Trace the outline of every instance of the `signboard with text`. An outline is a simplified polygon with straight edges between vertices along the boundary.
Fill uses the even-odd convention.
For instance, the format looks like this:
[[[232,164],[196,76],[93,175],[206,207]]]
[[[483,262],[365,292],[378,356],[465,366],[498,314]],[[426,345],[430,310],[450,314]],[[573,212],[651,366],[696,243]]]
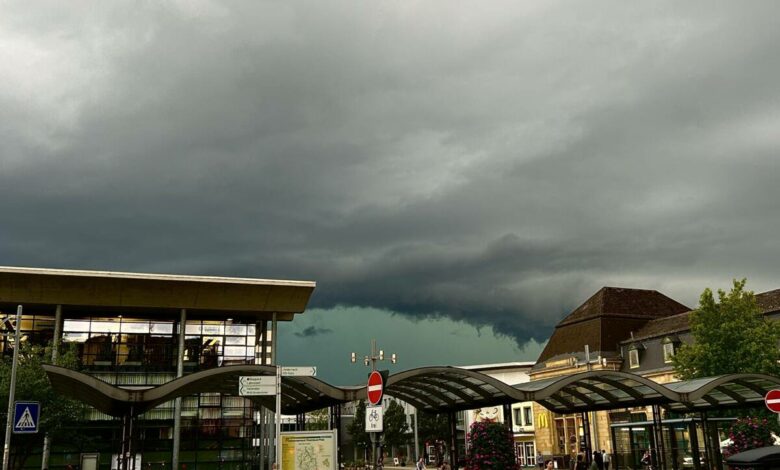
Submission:
[[[239,379],[239,396],[271,396],[276,395],[276,376],[241,376]]]
[[[281,470],[337,470],[336,430],[325,431],[305,431],[281,433]]]
[[[283,377],[296,376],[302,376],[315,377],[317,372],[316,366],[306,366],[292,367],[286,366],[282,367],[281,374]]]

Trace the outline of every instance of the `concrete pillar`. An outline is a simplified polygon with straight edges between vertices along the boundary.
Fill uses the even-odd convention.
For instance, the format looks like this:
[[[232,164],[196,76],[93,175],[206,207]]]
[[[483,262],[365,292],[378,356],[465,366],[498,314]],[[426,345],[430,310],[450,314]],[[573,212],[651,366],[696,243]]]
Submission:
[[[55,318],[54,333],[52,347],[52,354],[51,359],[53,364],[56,364],[58,358],[61,341],[63,325],[62,312],[62,305],[57,305],[55,312]]]
[[[456,415],[454,411],[450,411],[448,414],[448,422],[450,430],[450,465],[453,470],[458,470],[458,451],[457,428]],[[511,416],[509,422],[511,427]]]
[[[179,460],[181,427],[181,416],[182,398],[178,396],[175,400],[174,421],[173,437],[172,460],[171,470],[180,470]],[[180,314],[177,361],[177,369],[176,378],[183,377],[183,370],[184,352],[186,329],[186,318],[187,316],[186,309],[181,309]]]

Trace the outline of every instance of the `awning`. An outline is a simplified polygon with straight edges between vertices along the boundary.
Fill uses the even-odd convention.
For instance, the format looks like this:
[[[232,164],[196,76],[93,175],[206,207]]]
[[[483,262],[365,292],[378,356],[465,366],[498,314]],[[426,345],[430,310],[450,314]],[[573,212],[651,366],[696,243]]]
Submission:
[[[564,414],[658,405],[673,411],[702,411],[734,407],[763,406],[764,397],[769,390],[780,387],[780,378],[761,374],[733,374],[665,384],[660,384],[641,376],[626,372],[598,370],[523,383],[512,386],[494,378],[472,370],[447,366],[414,369],[390,375],[385,386],[385,394],[404,401],[423,411],[438,413],[451,412],[534,400],[553,412]],[[248,365],[225,366],[194,373],[159,386],[142,389],[127,389],[114,386],[86,374],[46,364],[45,369],[56,391],[70,397],[81,400],[110,415],[121,416],[132,410],[132,414],[138,414],[177,397],[209,392],[237,395],[239,376],[274,375],[274,366]],[[360,399],[367,399],[366,386],[344,387],[333,386],[313,377],[282,377],[282,411],[286,414],[297,414]],[[273,410],[274,397],[252,397],[252,401]]]
[[[83,373],[52,365],[43,365],[55,391],[71,398],[82,401],[111,416],[137,415],[178,397],[201,393],[220,393],[237,396],[239,376],[275,376],[275,367],[258,365],[240,365],[220,367],[190,374],[159,386],[142,389],[129,389],[117,387]],[[330,385],[314,377],[282,377],[282,412],[286,414],[296,414],[324,408],[349,401],[345,390]],[[246,397],[267,408],[273,409],[275,405],[275,397]]]

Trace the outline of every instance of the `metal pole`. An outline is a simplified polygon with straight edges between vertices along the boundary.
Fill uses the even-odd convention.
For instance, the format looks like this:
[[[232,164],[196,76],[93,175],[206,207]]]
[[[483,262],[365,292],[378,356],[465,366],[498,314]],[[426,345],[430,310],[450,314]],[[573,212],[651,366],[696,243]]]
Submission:
[[[417,415],[418,411],[416,407],[414,409],[414,433],[415,455],[415,463],[420,460],[419,459],[419,451],[418,430],[418,419]]]
[[[62,305],[57,305],[55,311],[55,327],[52,345],[51,363],[55,365],[57,364],[59,353],[59,348],[61,343],[62,329],[63,325],[62,318]],[[41,461],[41,470],[48,470],[51,445],[51,438],[47,432],[44,437],[42,458]]]
[[[457,433],[457,429],[456,416],[454,411],[450,411],[448,414],[448,422],[450,430],[450,457],[449,459],[450,463],[450,467],[455,470],[458,470]]]
[[[15,329],[14,340],[14,349],[12,363],[12,369],[9,390],[9,397],[7,415],[6,431],[4,445],[3,463],[2,470],[8,470],[10,454],[10,445],[12,429],[16,381],[16,375],[18,363],[18,358],[20,342],[20,334],[22,313],[23,309],[22,305],[18,305],[17,309]]]
[[[277,363],[276,368],[276,417],[275,440],[275,461],[277,470],[281,467],[281,390],[281,368]]]
[[[277,346],[278,342],[277,331],[278,326],[277,321],[277,314],[275,311],[272,315],[272,334],[271,338],[272,352],[272,364],[277,365],[277,399],[275,417],[275,422],[280,430],[281,419],[280,400],[280,385],[279,378],[280,370],[278,366]],[[274,442],[274,454],[277,467],[278,469],[281,465],[278,459],[280,455],[278,447],[279,442]],[[269,460],[271,455],[269,451]]]
[[[179,470],[179,459],[181,431],[181,421],[182,399],[180,396],[175,399],[174,422],[172,452],[172,463],[171,470]],[[186,323],[187,313],[186,309],[181,309],[180,314],[177,360],[177,372],[176,377],[179,378],[183,376],[183,365],[185,345]]]

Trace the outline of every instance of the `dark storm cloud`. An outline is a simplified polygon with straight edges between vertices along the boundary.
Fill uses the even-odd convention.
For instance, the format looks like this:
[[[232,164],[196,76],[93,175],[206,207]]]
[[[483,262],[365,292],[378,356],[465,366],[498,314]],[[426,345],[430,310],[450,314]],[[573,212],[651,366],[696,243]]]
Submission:
[[[518,340],[544,339],[560,317],[604,284],[656,288],[690,304],[704,287],[747,275],[755,290],[778,288],[779,173],[780,79],[778,5],[770,2],[751,5],[654,3],[645,5],[507,2],[475,7],[445,3],[339,2],[221,4],[185,2],[162,5],[97,4],[80,8],[53,3],[39,7],[4,5],[0,20],[0,77],[5,85],[0,90],[0,260],[3,264],[313,279],[318,281],[313,307],[362,306],[389,310],[410,317],[447,317],[493,328]]]
[[[296,336],[300,338],[307,338],[311,337],[318,336],[325,334],[333,333],[333,330],[326,328],[321,328],[310,326],[303,329],[302,331],[293,333]]]

